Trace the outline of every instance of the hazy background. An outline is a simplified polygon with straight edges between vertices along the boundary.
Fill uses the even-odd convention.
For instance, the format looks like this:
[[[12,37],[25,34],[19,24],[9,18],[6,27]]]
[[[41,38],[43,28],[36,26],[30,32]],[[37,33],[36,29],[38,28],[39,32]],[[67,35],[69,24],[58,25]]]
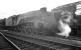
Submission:
[[[2,18],[6,18],[10,16],[23,13],[34,10],[38,10],[42,7],[47,7],[48,12],[49,11],[54,8],[58,6],[59,6],[70,3],[79,1],[81,0],[0,0],[0,20]]]

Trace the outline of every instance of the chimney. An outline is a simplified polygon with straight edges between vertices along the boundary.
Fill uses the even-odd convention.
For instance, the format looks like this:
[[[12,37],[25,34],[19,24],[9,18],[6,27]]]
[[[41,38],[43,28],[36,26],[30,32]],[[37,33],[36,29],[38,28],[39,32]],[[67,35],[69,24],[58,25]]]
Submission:
[[[43,12],[47,12],[47,8],[46,7],[42,7],[41,9],[40,7],[40,11]]]

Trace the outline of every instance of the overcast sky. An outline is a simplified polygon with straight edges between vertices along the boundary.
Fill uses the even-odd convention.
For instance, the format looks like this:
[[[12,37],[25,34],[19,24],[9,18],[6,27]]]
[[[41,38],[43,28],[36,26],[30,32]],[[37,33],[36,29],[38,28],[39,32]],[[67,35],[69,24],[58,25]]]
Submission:
[[[6,18],[13,15],[17,14],[21,14],[29,11],[38,10],[42,7],[47,7],[48,12],[49,11],[54,8],[58,6],[59,6],[70,3],[79,1],[81,0],[0,0],[0,18]]]

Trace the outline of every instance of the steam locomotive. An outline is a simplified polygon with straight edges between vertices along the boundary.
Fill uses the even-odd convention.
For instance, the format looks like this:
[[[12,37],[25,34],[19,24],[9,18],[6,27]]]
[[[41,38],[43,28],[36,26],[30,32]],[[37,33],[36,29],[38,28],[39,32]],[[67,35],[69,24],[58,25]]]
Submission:
[[[48,12],[45,7],[44,7],[39,10],[28,12],[23,14],[15,15],[12,16],[6,19],[2,20],[0,20],[4,22],[0,22],[0,23],[4,25],[1,27],[7,30],[9,30],[21,32],[26,32],[32,34],[33,32],[33,34],[48,35],[55,35],[53,34],[60,31],[57,29],[58,24],[58,20],[60,19],[62,15],[60,14],[64,11],[68,11],[71,12],[71,17],[72,15],[74,19],[75,18],[78,22],[74,23],[73,21],[71,24],[72,31],[71,35],[74,36],[79,36],[80,38],[81,34],[80,35],[81,27],[81,22],[80,24],[81,20],[80,21],[81,16],[80,18],[81,15],[76,15],[75,13],[77,9],[76,10],[77,6],[76,5],[78,4],[73,3],[69,4],[57,7],[51,10],[51,12]]]

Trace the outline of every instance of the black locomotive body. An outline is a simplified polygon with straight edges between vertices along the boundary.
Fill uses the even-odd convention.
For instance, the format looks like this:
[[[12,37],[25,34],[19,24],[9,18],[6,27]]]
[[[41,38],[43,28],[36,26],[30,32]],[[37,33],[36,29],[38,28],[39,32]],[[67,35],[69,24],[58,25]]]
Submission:
[[[21,32],[26,32],[31,33],[32,32],[34,34],[38,34],[42,35],[40,34],[45,35],[53,35],[57,32],[59,32],[58,28],[57,30],[58,22],[58,21],[61,17],[62,16],[61,13],[65,11],[69,11],[71,13],[71,17],[72,15],[74,19],[75,18],[78,22],[74,23],[74,22],[71,23],[72,33],[70,34],[74,36],[77,35],[81,36],[80,32],[81,28],[80,30],[81,25],[80,27],[81,23],[80,24],[81,19],[80,21],[81,16],[80,18],[81,15],[76,15],[75,13],[77,9],[76,8],[77,3],[72,3],[70,4],[65,5],[61,6],[60,6],[51,10],[51,12],[48,12],[45,7],[40,9],[41,10],[32,11],[27,13],[16,15],[14,15],[2,21],[5,21],[0,23],[6,23],[2,25],[4,25],[3,28],[7,30],[9,30]]]

